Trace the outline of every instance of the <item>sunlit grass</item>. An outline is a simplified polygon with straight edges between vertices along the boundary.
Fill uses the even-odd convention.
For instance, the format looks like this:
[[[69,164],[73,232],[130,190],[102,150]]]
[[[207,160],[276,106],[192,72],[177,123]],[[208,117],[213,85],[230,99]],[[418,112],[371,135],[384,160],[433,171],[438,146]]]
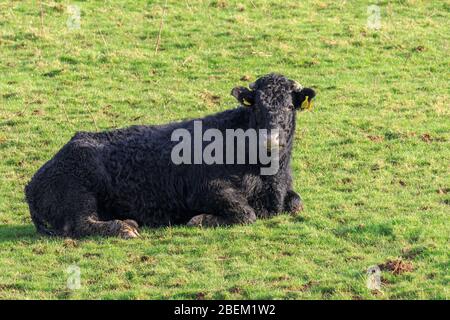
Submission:
[[[99,1],[42,1],[42,16],[38,1],[6,1],[0,5],[0,298],[105,298],[144,299],[150,298],[351,299],[448,299],[450,183],[449,32],[450,6],[440,1],[379,1],[382,29],[367,29],[367,1],[169,1],[166,9],[158,54],[155,48],[165,1],[123,1],[115,3]],[[235,85],[245,85],[262,74],[277,71],[318,90],[315,112],[298,114],[298,128],[293,163],[296,190],[303,196],[306,209],[298,218],[284,215],[249,226],[203,230],[178,227],[142,231],[142,239],[127,241],[116,239],[87,239],[74,242],[37,236],[23,198],[23,188],[34,172],[58,150],[77,130],[97,131],[137,124],[154,124],[206,115],[236,106],[229,92]],[[413,263],[414,271],[396,275],[384,270],[382,292],[371,292],[366,286],[366,268],[397,258]],[[81,290],[68,290],[66,268],[74,264],[81,268]],[[81,8],[81,29],[70,30],[67,25],[69,3]]]

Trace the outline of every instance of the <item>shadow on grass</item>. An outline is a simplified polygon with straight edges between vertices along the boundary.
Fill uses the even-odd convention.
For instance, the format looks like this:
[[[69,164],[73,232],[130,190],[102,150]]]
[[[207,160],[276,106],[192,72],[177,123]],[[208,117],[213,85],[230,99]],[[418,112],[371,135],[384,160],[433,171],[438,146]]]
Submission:
[[[29,242],[44,240],[63,240],[67,237],[40,235],[32,224],[16,225],[10,225],[4,224],[0,226],[0,243],[24,241]],[[145,236],[137,239],[145,240],[146,238],[157,237],[161,237],[167,235],[179,229],[171,227],[171,231],[168,231],[167,227],[150,228],[148,227],[140,227],[140,232]],[[76,240],[92,240],[101,242],[107,240],[123,240],[117,237],[92,236],[88,236]],[[179,231],[181,235],[188,236],[198,236],[201,229],[184,230],[180,229]]]
[[[25,240],[37,240],[43,237],[37,233],[35,227],[31,225],[0,225],[0,242],[20,241]]]
[[[246,228],[241,226],[228,226],[216,228],[207,228],[205,229],[193,227],[187,227],[184,225],[180,225],[176,226],[149,227],[145,226],[139,228],[142,237],[135,239],[140,240],[153,239],[157,238],[161,243],[174,241],[171,236],[189,238],[195,238],[204,237],[207,233],[214,238],[223,239],[221,238],[241,233],[239,228]],[[0,244],[6,242],[30,241],[49,240],[63,240],[72,237],[54,236],[47,236],[38,233],[33,224],[13,225],[4,224],[0,226]],[[124,240],[117,237],[93,236],[87,236],[75,240],[92,240],[101,242],[107,240]],[[280,222],[274,222],[274,224],[269,224],[269,226],[278,226]]]

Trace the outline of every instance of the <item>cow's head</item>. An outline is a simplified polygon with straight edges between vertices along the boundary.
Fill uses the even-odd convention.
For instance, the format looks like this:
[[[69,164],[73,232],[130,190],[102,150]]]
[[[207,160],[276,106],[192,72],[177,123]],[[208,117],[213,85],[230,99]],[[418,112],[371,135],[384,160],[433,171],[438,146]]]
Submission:
[[[255,82],[250,84],[249,88],[241,87],[234,88],[231,93],[243,106],[250,108],[251,112],[251,127],[257,129],[265,129],[269,130],[278,129],[280,135],[272,134],[267,138],[267,147],[278,145],[282,148],[287,144],[295,129],[295,112],[298,110],[311,110],[314,98],[316,94],[314,90],[310,88],[304,88],[296,82],[278,74],[269,74],[260,78]]]

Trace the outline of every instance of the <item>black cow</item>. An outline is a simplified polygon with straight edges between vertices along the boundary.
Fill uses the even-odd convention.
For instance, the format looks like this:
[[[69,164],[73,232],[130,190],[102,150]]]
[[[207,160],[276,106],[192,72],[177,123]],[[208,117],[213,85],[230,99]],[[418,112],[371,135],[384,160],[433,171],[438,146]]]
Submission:
[[[274,175],[261,175],[262,163],[227,164],[175,164],[172,158],[172,150],[180,141],[173,141],[172,134],[177,129],[185,129],[192,134],[194,130],[194,120],[151,126],[133,126],[128,128],[98,133],[79,132],[49,161],[38,170],[25,189],[26,197],[34,224],[38,232],[49,235],[76,237],[101,235],[133,238],[138,236],[138,225],[155,227],[180,224],[212,226],[253,223],[257,217],[269,217],[284,212],[295,213],[303,208],[300,197],[292,188],[290,161],[296,123],[296,111],[309,107],[315,93],[312,89],[301,87],[295,82],[277,74],[269,74],[259,79],[248,88],[240,87],[232,89],[232,94],[241,103],[240,107],[200,119],[203,130],[214,128],[225,134],[227,129],[279,129],[279,136],[267,135],[266,146],[279,146],[278,153],[279,169]],[[250,144],[244,150],[249,151]]]

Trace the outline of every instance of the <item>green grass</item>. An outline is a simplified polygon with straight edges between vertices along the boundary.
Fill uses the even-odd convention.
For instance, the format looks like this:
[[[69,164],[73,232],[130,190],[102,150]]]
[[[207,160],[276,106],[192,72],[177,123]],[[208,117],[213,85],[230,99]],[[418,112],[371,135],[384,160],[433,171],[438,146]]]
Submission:
[[[382,30],[367,29],[367,1],[180,1],[168,0],[158,53],[154,52],[165,1],[129,1],[112,4],[106,1],[42,1],[42,20],[38,1],[2,1],[0,9],[0,298],[77,299],[81,298],[158,299],[192,298],[283,299],[449,299],[450,130],[449,37],[450,3],[443,1],[372,1],[380,6]],[[315,112],[300,113],[293,163],[296,190],[302,195],[307,209],[297,218],[284,215],[252,225],[204,230],[181,227],[142,230],[142,239],[130,240],[91,238],[74,242],[37,236],[32,225],[22,189],[32,175],[78,130],[103,130],[137,124],[154,124],[201,116],[234,107],[236,103],[229,94],[232,87],[249,83],[240,79],[246,75],[252,80],[274,70],[318,90]],[[371,292],[366,286],[366,268],[391,259],[401,259],[413,265],[414,270],[397,275],[384,270],[382,292]],[[66,27],[68,3],[81,7],[81,29],[72,31]],[[74,263],[81,269],[81,290],[67,290],[67,268]]]

